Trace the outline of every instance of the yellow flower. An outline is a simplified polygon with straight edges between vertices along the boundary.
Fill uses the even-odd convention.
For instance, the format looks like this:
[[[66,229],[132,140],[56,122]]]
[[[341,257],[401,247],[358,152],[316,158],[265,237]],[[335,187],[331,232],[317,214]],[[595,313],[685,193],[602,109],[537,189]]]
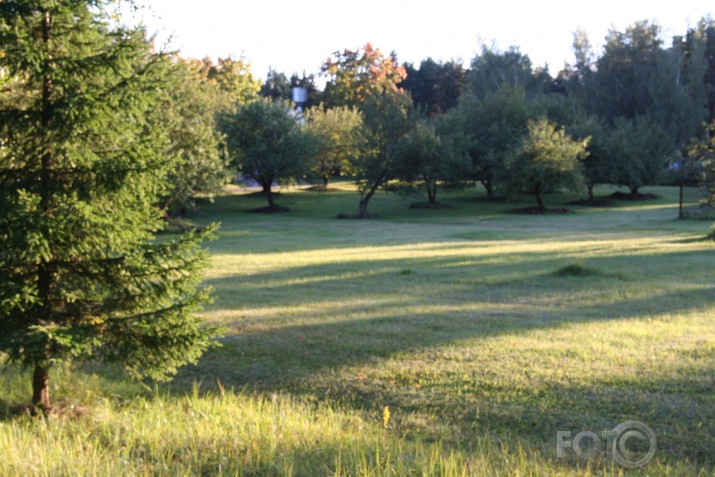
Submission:
[[[388,428],[390,419],[391,416],[390,411],[388,406],[385,406],[383,410],[383,424],[384,428]]]

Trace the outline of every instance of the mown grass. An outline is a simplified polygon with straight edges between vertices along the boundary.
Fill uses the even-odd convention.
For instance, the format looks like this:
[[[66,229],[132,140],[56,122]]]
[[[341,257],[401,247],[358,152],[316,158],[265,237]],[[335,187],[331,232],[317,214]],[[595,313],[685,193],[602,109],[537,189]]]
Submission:
[[[676,189],[651,188],[660,199],[600,209],[573,207],[574,213],[563,215],[518,215],[505,213],[530,201],[487,203],[474,190],[442,196],[451,207],[437,210],[409,209],[411,198],[379,194],[370,206],[379,218],[368,220],[334,220],[337,213],[354,213],[358,198],[347,186],[343,192],[284,191],[277,201],[292,210],[284,214],[248,214],[264,200],[235,191],[202,208],[199,224],[221,221],[220,239],[210,244],[213,262],[205,281],[216,289],[216,301],[204,312],[207,319],[227,326],[223,347],[206,355],[199,364],[185,369],[171,385],[150,396],[103,367],[58,371],[56,395],[79,411],[46,422],[28,418],[5,418],[0,432],[0,474],[11,475],[616,475],[627,472],[605,456],[585,461],[569,454],[563,460],[556,456],[556,431],[603,431],[632,418],[652,426],[659,442],[654,460],[634,475],[712,475],[715,462],[715,286],[712,279],[713,242],[702,240],[709,230],[708,222],[677,220]],[[5,371],[0,413],[29,396],[27,376]],[[557,194],[547,197],[548,205],[561,206],[575,197]],[[384,407],[390,410],[389,426],[383,427]]]

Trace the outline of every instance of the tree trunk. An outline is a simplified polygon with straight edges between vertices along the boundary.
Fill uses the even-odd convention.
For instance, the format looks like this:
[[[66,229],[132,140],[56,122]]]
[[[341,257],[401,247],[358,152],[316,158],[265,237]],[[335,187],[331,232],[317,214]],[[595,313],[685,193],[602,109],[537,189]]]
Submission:
[[[423,173],[422,176],[426,189],[429,203],[434,204],[436,200],[436,181],[430,181],[427,175]]]
[[[632,196],[636,196],[638,193],[639,186],[629,186],[629,189]]]
[[[430,204],[436,204],[437,185],[436,181],[430,185],[430,182],[426,180],[427,188],[428,200]]]
[[[376,191],[378,187],[373,187],[363,196],[361,198],[359,204],[358,218],[365,218],[368,216],[367,211],[367,207],[370,200]]]
[[[589,184],[587,185],[588,195],[588,199],[589,201],[593,201],[594,200],[594,196],[593,192],[594,184]]]
[[[275,205],[274,198],[272,190],[272,181],[267,181],[269,182],[263,182],[262,185],[262,189],[268,201],[269,207],[274,209]]]
[[[540,188],[536,186],[533,191],[539,210],[543,211],[545,208],[542,198],[541,199]]]
[[[49,371],[48,367],[36,363],[34,370],[33,377],[33,391],[32,404],[37,407],[46,412],[50,407]]]
[[[680,178],[679,191],[679,207],[678,218],[680,219],[684,219],[683,203],[684,201],[684,181],[682,177]]]
[[[492,182],[488,180],[482,180],[479,182],[481,182],[486,191],[488,199],[489,198],[493,198],[493,189]]]
[[[51,319],[52,314],[51,303],[51,298],[53,275],[50,264],[44,257],[37,265],[37,290],[40,303],[38,318],[38,323],[47,324]],[[48,410],[50,406],[49,379],[48,367],[36,363],[33,374],[32,385],[33,389],[32,404],[44,411]],[[51,146],[48,145],[41,158],[40,183],[40,206],[44,216],[52,208],[51,199],[51,179],[53,156]],[[48,75],[51,65],[47,65],[43,76],[42,93],[42,104],[41,123],[44,130],[51,130],[53,107],[51,100],[53,89],[52,78]],[[52,19],[50,12],[45,10],[42,28],[43,41],[45,45],[49,45],[51,35]],[[44,220],[40,224],[39,230],[42,235],[47,238],[51,235]],[[52,57],[48,57],[48,61],[52,61]]]
[[[322,177],[323,183],[323,187],[327,192],[331,178],[331,176],[330,175],[326,175]]]
[[[51,208],[51,170],[53,158],[49,144],[41,157],[40,182],[40,193],[41,199],[40,206],[44,217]],[[43,311],[41,319],[46,320],[50,314],[49,310],[51,282],[52,278],[46,259],[41,259],[38,264],[37,280],[38,284],[38,293]],[[42,110],[41,123],[44,130],[50,130],[50,125],[53,109],[51,98],[53,86],[50,76],[46,71],[43,78],[42,93]],[[42,32],[44,44],[49,44],[50,39],[51,19],[50,12],[46,11],[44,15]],[[43,221],[40,226],[40,233],[46,237],[50,235]]]

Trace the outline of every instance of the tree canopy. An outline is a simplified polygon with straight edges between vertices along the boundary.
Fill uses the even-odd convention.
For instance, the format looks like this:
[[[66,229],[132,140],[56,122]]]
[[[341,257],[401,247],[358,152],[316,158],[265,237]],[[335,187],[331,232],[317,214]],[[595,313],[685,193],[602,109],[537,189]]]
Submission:
[[[715,121],[709,125],[706,133],[697,141],[692,145],[691,156],[698,160],[694,169],[703,190],[703,195],[707,204],[715,205]]]
[[[429,58],[420,63],[419,68],[415,68],[412,64],[404,64],[406,76],[400,86],[410,93],[415,106],[421,109],[429,116],[444,114],[456,105],[461,94],[465,87],[466,81],[465,71],[461,64],[451,61],[445,63],[437,62]]]
[[[414,122],[413,106],[408,93],[397,91],[371,95],[362,104],[362,110],[365,139],[362,153],[352,158],[352,167],[360,195],[358,217],[368,217],[367,209],[369,202],[377,190],[388,185],[389,181],[394,180],[401,167],[400,158],[396,148],[400,140],[412,129]]]
[[[509,171],[518,171],[517,175],[510,173],[500,182],[508,192],[515,193],[525,192],[533,194],[539,209],[544,211],[545,207],[542,197],[543,193],[563,187],[571,189],[577,189],[583,185],[583,179],[580,160],[585,156],[588,139],[583,141],[576,141],[569,137],[564,130],[551,123],[545,118],[528,122],[528,135],[524,139],[520,148],[510,159]]]
[[[399,65],[393,55],[385,55],[370,43],[366,43],[361,49],[353,50],[346,49],[342,52],[337,51],[322,65],[322,72],[327,80],[324,93],[324,101],[327,107],[340,106],[357,106],[362,102],[373,96],[385,93],[393,93],[398,91],[398,84],[406,78],[405,68]]]
[[[533,107],[528,101],[524,89],[503,85],[497,90],[485,96],[465,94],[460,101],[460,105],[450,113],[453,131],[459,132],[463,144],[471,159],[471,165],[468,176],[469,180],[481,182],[490,198],[494,196],[497,181],[506,166],[507,159],[512,156],[514,150],[519,147],[521,138],[527,133],[527,122],[533,115]]]
[[[440,135],[434,120],[425,120],[417,121],[413,128],[398,141],[396,149],[399,164],[396,176],[401,186],[410,189],[418,185],[425,188],[429,207],[438,206],[437,197],[438,185],[449,186],[461,185],[462,178],[470,169],[469,157],[459,144],[454,142],[450,134]]]
[[[173,86],[168,96],[155,113],[163,123],[168,132],[168,145],[164,154],[176,164],[168,173],[167,180],[169,188],[161,205],[171,214],[176,216],[194,211],[196,197],[200,194],[211,196],[220,191],[222,186],[230,179],[224,159],[224,137],[217,128],[216,115],[224,106],[220,92],[214,83],[208,80],[201,70],[201,65],[177,57],[172,63]]]
[[[352,173],[352,162],[363,152],[365,138],[363,129],[362,116],[357,109],[346,107],[327,108],[314,108],[307,111],[305,115],[306,122],[305,129],[312,135],[316,142],[316,146],[312,160],[311,171],[321,179],[323,187],[326,191],[333,177]]]
[[[217,64],[209,63],[208,68],[206,72],[208,79],[214,81],[218,87],[227,97],[229,103],[243,104],[257,98],[261,89],[261,84],[260,80],[256,79],[251,72],[251,65],[249,61],[243,57],[237,59],[230,56],[223,58],[219,58]]]
[[[269,210],[277,210],[272,189],[274,183],[301,176],[308,170],[308,160],[312,156],[315,145],[313,139],[302,130],[296,118],[291,111],[290,103],[262,98],[222,113],[219,121],[222,131],[226,134],[230,163],[239,172],[259,184],[267,199]]]

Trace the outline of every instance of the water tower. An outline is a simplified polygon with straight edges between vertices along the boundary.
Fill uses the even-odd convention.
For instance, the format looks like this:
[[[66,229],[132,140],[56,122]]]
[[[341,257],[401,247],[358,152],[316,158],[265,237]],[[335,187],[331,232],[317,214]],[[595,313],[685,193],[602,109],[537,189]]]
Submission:
[[[292,89],[292,99],[296,106],[298,111],[301,112],[303,111],[308,102],[308,92],[307,88],[300,86],[293,86]]]

